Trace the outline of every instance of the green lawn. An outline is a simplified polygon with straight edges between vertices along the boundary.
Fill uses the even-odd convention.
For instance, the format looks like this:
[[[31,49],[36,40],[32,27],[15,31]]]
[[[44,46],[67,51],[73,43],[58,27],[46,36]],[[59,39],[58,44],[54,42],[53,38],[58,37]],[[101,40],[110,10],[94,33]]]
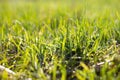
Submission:
[[[20,0],[18,1],[11,0],[7,1],[0,1],[0,66],[5,66],[3,67],[8,68],[16,74],[9,74],[6,69],[2,72],[0,68],[0,80],[120,80],[120,22],[120,9],[119,0],[44,0],[28,1]]]

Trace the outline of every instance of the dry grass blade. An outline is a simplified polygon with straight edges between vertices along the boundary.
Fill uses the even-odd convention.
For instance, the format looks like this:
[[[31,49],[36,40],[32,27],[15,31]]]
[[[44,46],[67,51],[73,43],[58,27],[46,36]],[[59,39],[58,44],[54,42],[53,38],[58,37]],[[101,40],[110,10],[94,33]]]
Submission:
[[[7,71],[9,75],[16,75],[14,74],[16,73],[11,70],[7,68],[5,68],[5,67],[0,65],[0,72],[6,71],[6,73]]]

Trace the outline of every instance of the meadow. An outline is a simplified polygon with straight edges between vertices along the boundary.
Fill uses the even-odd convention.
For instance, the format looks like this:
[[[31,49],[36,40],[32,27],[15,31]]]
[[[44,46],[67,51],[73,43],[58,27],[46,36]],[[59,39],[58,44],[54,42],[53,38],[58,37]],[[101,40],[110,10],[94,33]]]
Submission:
[[[120,9],[119,0],[34,0],[36,1],[30,0],[8,0],[2,1],[0,0],[0,65],[14,72],[14,74],[9,73],[7,70],[0,70],[0,80],[120,80],[120,22]]]

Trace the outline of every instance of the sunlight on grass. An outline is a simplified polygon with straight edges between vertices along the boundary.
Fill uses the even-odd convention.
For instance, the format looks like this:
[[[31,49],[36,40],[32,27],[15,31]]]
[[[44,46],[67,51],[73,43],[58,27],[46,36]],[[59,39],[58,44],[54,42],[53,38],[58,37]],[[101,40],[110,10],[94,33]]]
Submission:
[[[0,79],[5,80],[7,79],[12,80],[87,80],[114,80],[112,79],[118,80],[120,79],[119,74],[120,76],[120,64],[119,66],[120,58],[120,11],[119,0],[105,0],[107,1],[102,0],[98,1],[94,0],[75,0],[77,1],[71,0],[34,0],[36,1],[30,0],[23,0],[19,1],[11,0],[12,1],[4,0],[6,1],[0,0],[0,66],[4,67],[4,70],[0,68]],[[11,75],[7,70],[13,71],[16,75]]]

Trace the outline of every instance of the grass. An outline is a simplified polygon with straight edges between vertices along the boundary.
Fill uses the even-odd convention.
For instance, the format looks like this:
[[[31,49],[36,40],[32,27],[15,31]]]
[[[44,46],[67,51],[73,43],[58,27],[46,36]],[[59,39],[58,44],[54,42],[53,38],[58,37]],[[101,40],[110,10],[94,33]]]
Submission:
[[[8,1],[4,2],[4,1],[0,2],[0,65],[10,69],[15,72],[15,75],[10,75],[5,71],[0,72],[0,79],[4,80],[8,79],[13,80],[67,80],[119,80],[120,78],[120,48],[120,11],[119,0],[105,0],[107,1],[102,0],[98,1],[94,0],[80,0],[72,1],[74,0],[65,1],[61,0],[53,1],[55,0],[47,1],[11,1],[12,2]]]

